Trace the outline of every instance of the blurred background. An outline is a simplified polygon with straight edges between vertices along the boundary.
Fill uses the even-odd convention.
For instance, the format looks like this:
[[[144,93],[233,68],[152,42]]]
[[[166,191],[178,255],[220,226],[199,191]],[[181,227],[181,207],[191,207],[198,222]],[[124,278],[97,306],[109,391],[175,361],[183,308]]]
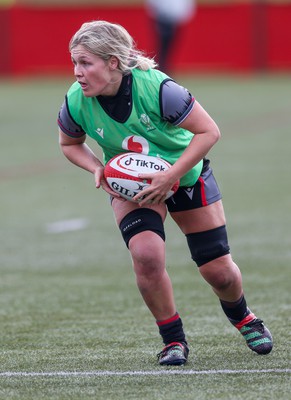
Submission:
[[[291,0],[196,0],[195,8],[181,24],[180,31],[175,34],[166,66],[173,71],[186,72],[238,72],[269,71],[273,72],[291,71]],[[71,72],[71,64],[68,52],[68,42],[72,35],[85,20],[104,19],[124,25],[131,33],[140,49],[153,56],[160,52],[158,48],[157,31],[154,25],[153,14],[147,5],[156,1],[135,0],[0,0],[0,35],[1,39],[0,74],[15,76],[26,74],[64,74]],[[181,4],[177,1],[173,4]]]

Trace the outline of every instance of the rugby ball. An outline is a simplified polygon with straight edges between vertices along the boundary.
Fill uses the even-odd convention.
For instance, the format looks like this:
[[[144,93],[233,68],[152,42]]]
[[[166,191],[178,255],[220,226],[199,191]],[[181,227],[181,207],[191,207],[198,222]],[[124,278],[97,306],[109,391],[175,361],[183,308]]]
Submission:
[[[132,201],[132,198],[139,193],[145,188],[149,186],[152,180],[139,178],[139,174],[155,173],[168,170],[171,166],[171,164],[160,158],[132,152],[124,153],[114,157],[105,165],[104,172],[104,176],[111,189],[127,200]],[[166,199],[172,196],[178,189],[179,185],[179,181],[177,181],[168,193]]]

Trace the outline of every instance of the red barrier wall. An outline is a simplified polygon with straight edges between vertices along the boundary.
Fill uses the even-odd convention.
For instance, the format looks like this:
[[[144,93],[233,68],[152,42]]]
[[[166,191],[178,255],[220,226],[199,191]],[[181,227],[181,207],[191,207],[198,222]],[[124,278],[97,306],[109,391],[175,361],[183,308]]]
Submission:
[[[284,70],[291,70],[291,31],[290,27],[291,15],[291,4],[244,3],[239,4],[211,5],[200,6],[193,20],[183,28],[183,35],[172,61],[173,69],[185,71],[235,71],[251,71],[255,69]],[[80,26],[83,22],[95,19],[104,19],[124,25],[130,32],[136,40],[138,47],[154,56],[154,34],[151,28],[151,24],[142,6],[122,7],[94,7],[54,8],[50,7],[40,8],[13,6],[8,9],[0,9],[0,37],[7,38],[1,49],[0,60],[0,73],[24,74],[67,73],[72,70],[68,48],[68,43],[72,35]]]
[[[0,74],[3,73],[7,74],[11,73],[12,69],[11,63],[12,59],[11,54],[12,56],[11,33],[11,14],[10,10],[6,8],[2,9],[0,7],[0,38],[2,38],[1,42],[0,61]]]
[[[282,70],[287,69],[291,72],[291,7],[290,3],[285,5],[268,7],[267,12],[267,23],[268,29],[267,33],[268,49],[268,54],[267,65],[269,69],[274,70]]]

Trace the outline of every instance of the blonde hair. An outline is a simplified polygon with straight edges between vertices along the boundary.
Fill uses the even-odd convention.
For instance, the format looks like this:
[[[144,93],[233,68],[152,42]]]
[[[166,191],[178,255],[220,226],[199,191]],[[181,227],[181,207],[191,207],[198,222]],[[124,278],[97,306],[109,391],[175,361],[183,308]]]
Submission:
[[[157,65],[154,59],[144,56],[142,52],[136,49],[134,41],[130,34],[121,25],[110,23],[106,21],[100,20],[84,23],[78,31],[73,36],[69,44],[70,53],[76,45],[81,45],[89,52],[98,56],[106,62],[111,56],[115,56],[119,61],[118,69],[125,75],[133,69],[137,68],[143,70],[147,70],[151,68],[155,68]]]

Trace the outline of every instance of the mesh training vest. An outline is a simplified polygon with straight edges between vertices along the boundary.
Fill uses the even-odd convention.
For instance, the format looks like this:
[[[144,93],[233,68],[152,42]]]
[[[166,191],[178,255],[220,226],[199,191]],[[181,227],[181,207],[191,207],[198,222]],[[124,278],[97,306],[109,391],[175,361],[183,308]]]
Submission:
[[[121,153],[131,151],[159,157],[164,159],[173,165],[189,144],[194,135],[191,132],[175,126],[161,119],[159,91],[161,83],[168,77],[160,71],[153,69],[146,71],[135,69],[132,72],[133,77],[132,90],[132,109],[129,117],[126,122],[121,123],[116,121],[106,113],[99,103],[97,97],[92,97],[88,98],[84,96],[80,85],[76,82],[72,85],[67,94],[68,104],[69,111],[75,122],[81,125],[86,134],[95,139],[102,149],[105,163],[114,156]],[[181,186],[192,186],[196,181],[201,173],[202,165],[202,160],[196,166],[181,178],[180,183]]]

